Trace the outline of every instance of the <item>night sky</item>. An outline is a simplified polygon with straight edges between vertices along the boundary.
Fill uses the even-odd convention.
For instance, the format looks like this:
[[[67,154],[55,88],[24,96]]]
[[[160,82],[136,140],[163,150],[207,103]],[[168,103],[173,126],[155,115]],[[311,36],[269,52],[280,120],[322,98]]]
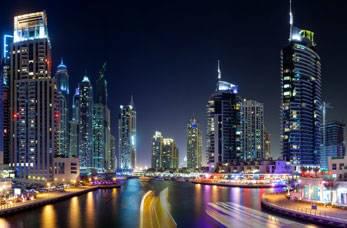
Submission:
[[[13,17],[18,14],[42,10],[46,10],[48,17],[48,29],[52,47],[54,71],[62,56],[70,74],[70,89],[74,90],[86,70],[93,82],[104,61],[108,63],[106,75],[109,87],[109,104],[112,114],[112,132],[117,133],[117,120],[120,104],[128,104],[133,93],[137,113],[138,165],[150,165],[151,139],[155,130],[160,130],[166,136],[172,137],[177,141],[180,151],[181,161],[186,152],[186,124],[191,115],[196,115],[202,126],[203,135],[206,135],[206,103],[210,94],[215,90],[217,59],[222,61],[222,79],[238,85],[241,96],[265,103],[265,126],[272,135],[272,153],[276,159],[280,153],[280,50],[288,41],[288,0],[248,1],[126,1],[65,1],[32,1],[2,0],[0,6],[0,33],[11,33],[13,29]],[[323,98],[335,108],[328,113],[328,118],[347,122],[347,104],[345,88],[347,81],[346,73],[347,55],[347,1],[339,0],[293,0],[294,24],[298,27],[309,29],[315,32],[315,38],[322,61]]]

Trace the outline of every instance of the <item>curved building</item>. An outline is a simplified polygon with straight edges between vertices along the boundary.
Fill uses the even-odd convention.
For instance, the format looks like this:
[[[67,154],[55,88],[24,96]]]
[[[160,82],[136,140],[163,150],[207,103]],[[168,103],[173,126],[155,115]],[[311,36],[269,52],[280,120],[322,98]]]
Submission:
[[[319,155],[321,140],[320,128],[321,126],[321,67],[320,58],[316,51],[316,44],[314,41],[314,33],[310,31],[296,28],[292,26],[293,21],[291,12],[289,45],[282,49],[281,56],[281,112],[282,148],[283,158],[295,165],[315,165],[319,164]]]

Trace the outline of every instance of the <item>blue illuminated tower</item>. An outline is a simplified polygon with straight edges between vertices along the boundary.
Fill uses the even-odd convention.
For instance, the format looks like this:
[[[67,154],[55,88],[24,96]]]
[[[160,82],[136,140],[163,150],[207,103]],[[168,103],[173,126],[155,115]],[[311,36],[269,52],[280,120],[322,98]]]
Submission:
[[[187,168],[193,170],[201,168],[202,158],[202,136],[199,123],[195,117],[192,117],[189,121],[187,125]]]
[[[319,159],[321,139],[321,133],[320,131],[322,118],[321,111],[321,67],[320,58],[316,51],[317,46],[314,40],[314,32],[293,27],[293,15],[290,5],[290,29],[289,44],[281,50],[281,126],[282,154],[284,159],[298,166],[307,166],[319,164]]]
[[[210,169],[214,169],[218,165],[225,165],[230,162],[237,161],[242,159],[241,148],[240,114],[241,100],[238,94],[238,87],[228,82],[221,80],[221,71],[218,60],[218,78],[216,90],[210,97],[207,104],[207,161]]]

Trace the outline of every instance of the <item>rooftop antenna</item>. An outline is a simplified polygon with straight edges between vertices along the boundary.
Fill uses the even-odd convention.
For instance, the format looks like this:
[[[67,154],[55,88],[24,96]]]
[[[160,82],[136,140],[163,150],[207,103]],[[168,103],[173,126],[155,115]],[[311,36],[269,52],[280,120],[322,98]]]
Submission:
[[[218,60],[218,66],[217,70],[218,74],[218,80],[221,80],[221,73],[220,64],[220,60]]]
[[[293,40],[292,39],[293,27],[293,20],[292,5],[292,0],[289,0],[289,22],[290,26],[289,41]]]

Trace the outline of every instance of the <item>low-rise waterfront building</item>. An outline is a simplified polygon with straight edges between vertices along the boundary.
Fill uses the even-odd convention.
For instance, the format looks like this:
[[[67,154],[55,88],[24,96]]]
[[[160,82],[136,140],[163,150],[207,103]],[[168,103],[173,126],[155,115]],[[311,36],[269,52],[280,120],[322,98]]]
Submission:
[[[347,156],[343,156],[345,157],[329,157],[328,160],[328,168],[331,172],[334,178],[339,181],[347,181]]]
[[[79,158],[70,157],[68,158],[54,158],[53,162],[54,166],[54,170],[53,173],[54,179],[52,180],[56,183],[65,183],[76,184],[79,179],[80,173],[80,169]]]

